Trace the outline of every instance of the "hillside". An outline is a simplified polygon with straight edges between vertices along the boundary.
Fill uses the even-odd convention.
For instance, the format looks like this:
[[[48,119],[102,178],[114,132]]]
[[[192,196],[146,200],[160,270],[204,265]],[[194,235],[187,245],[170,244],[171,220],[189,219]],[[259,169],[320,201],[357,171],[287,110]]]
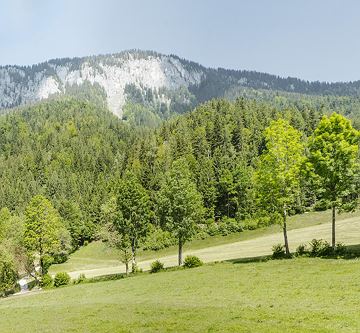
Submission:
[[[253,91],[263,90],[279,94],[285,93],[315,96],[342,96],[359,97],[360,91],[360,81],[343,83],[309,82],[294,78],[283,78],[273,75],[251,71],[207,68],[191,61],[185,60],[173,55],[165,55],[149,51],[140,51],[132,50],[116,54],[95,56],[80,58],[69,58],[50,60],[44,63],[26,67],[20,66],[6,66],[0,67],[0,109],[9,108],[35,102],[52,96],[65,94],[72,95],[76,94],[91,99],[95,89],[98,96],[97,100],[104,103],[113,113],[120,117],[127,116],[132,113],[141,111],[134,109],[133,104],[139,104],[144,106],[160,119],[165,118],[174,113],[182,113],[190,110],[195,106],[212,98],[223,97],[233,98],[240,95],[254,95]]]
[[[272,255],[272,246],[282,242],[283,235],[279,224],[254,230],[246,230],[240,233],[236,233],[225,236],[215,236],[210,238],[193,240],[185,245],[185,255],[196,255],[204,262],[209,263],[221,261],[238,259],[245,262],[256,258],[260,258]],[[125,273],[125,266],[120,261],[121,253],[115,249],[110,248],[100,241],[91,243],[72,254],[66,263],[53,265],[48,272],[53,275],[59,272],[67,272],[74,279],[78,278],[80,274],[84,274],[88,278],[110,274]],[[331,226],[329,222],[331,215],[331,211],[324,211],[292,216],[289,220],[289,235],[290,247],[293,253],[300,244],[308,243],[313,239],[324,239],[330,241],[331,235]],[[359,231],[360,227],[360,212],[341,214],[337,223],[338,239],[355,251],[359,247],[360,241]],[[138,264],[139,268],[148,271],[152,262],[159,259],[168,268],[177,265],[177,247],[173,246],[159,251],[140,251]]]
[[[300,258],[299,259],[240,264],[235,262],[214,264],[194,269],[173,271],[154,274],[145,274],[122,280],[72,286],[40,293],[0,300],[1,332],[74,332],[253,332],[295,332],[299,333],[308,332],[357,332],[360,326],[359,311],[359,276],[360,262],[356,260],[341,260]]]
[[[94,223],[99,220],[99,209],[107,189],[109,178],[117,175],[121,168],[121,161],[126,162],[126,148],[134,138],[136,131],[125,124],[107,110],[95,107],[90,103],[69,99],[44,102],[32,107],[25,108],[0,117],[0,177],[2,185],[0,191],[0,208],[6,207],[14,213],[22,214],[30,199],[37,194],[42,194],[51,199],[64,218],[72,231],[73,241],[80,244],[86,239],[93,237],[94,229]]]

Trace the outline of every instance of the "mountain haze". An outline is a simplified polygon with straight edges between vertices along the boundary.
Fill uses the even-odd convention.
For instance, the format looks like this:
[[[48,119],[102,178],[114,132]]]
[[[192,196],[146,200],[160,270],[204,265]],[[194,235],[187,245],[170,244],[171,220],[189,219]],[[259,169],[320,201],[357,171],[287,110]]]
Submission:
[[[266,90],[311,95],[360,96],[360,81],[345,83],[310,82],[294,78],[283,78],[273,75],[251,71],[218,69],[207,68],[196,63],[182,59],[173,55],[165,55],[150,51],[131,50],[116,54],[95,56],[80,58],[69,58],[50,60],[43,63],[31,66],[6,66],[0,67],[0,109],[6,109],[39,101],[57,95],[80,93],[85,94],[90,98],[96,95],[100,96],[111,111],[119,117],[123,117],[125,107],[129,104],[139,104],[149,107],[159,118],[165,118],[173,113],[182,113],[207,100],[217,97],[225,97],[234,98],[249,90]]]

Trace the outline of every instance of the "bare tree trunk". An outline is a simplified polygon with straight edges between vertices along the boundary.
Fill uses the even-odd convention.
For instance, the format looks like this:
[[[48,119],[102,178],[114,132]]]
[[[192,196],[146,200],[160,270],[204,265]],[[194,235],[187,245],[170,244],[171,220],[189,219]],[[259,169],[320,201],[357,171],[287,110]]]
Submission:
[[[181,266],[182,264],[182,259],[183,243],[181,237],[179,237],[178,252],[178,265]]]
[[[136,271],[136,265],[137,267],[136,260],[136,239],[134,238],[131,243],[132,257],[132,273],[135,273]]]
[[[336,207],[333,203],[332,208],[332,247],[335,251],[336,243],[336,232],[335,228],[336,222]]]
[[[286,254],[287,256],[290,255],[288,240],[287,233],[287,212],[285,207],[283,214],[283,228],[284,242]]]
[[[130,275],[129,274],[129,263],[127,260],[125,263],[126,272],[126,276]]]

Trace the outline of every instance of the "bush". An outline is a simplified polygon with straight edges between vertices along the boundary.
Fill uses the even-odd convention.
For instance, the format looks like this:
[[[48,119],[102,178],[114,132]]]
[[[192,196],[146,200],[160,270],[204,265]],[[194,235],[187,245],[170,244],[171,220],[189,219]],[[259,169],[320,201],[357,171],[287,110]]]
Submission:
[[[285,246],[281,244],[277,244],[272,247],[273,254],[272,255],[273,260],[274,259],[281,259],[286,257],[285,248]]]
[[[158,260],[157,260],[153,262],[152,261],[150,272],[152,273],[156,273],[164,269],[164,264],[162,263]]]
[[[229,234],[243,231],[242,225],[237,221],[233,218],[224,217],[218,226],[219,233],[224,236]]]
[[[251,230],[256,230],[254,229],[258,228],[258,222],[260,222],[256,219],[245,219],[244,222],[244,229]]]
[[[191,268],[198,267],[203,265],[203,263],[197,256],[189,255],[185,258],[184,263],[184,267],[187,268]]]
[[[217,224],[213,221],[211,223],[207,223],[206,227],[206,231],[208,235],[213,236],[218,235],[219,233],[219,229]]]
[[[335,254],[339,256],[344,256],[347,252],[347,251],[346,247],[344,243],[338,242],[336,245],[335,250]]]
[[[328,256],[332,254],[333,252],[332,248],[328,242],[322,239],[313,239],[310,243],[310,255],[313,257],[317,257]]]
[[[52,287],[54,281],[51,275],[49,274],[45,274],[42,278],[41,283],[41,287],[46,288]]]
[[[296,249],[296,255],[298,256],[302,256],[308,253],[308,250],[306,244],[300,244]]]
[[[59,287],[61,286],[68,285],[70,283],[71,279],[68,273],[64,272],[60,272],[55,275],[54,284],[55,287]]]
[[[83,274],[80,274],[78,278],[75,280],[74,279],[74,284],[79,284],[83,283],[87,281],[87,279],[85,275],[86,274],[81,273]]]

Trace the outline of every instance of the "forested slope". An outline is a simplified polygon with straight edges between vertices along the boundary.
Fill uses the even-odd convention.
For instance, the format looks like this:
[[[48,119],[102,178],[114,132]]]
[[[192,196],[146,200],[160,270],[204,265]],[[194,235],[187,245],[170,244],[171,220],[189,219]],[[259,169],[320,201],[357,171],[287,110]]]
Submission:
[[[92,237],[94,224],[98,221],[99,208],[105,195],[108,179],[116,174],[118,168],[126,159],[127,146],[133,139],[135,132],[105,109],[95,107],[88,103],[71,99],[47,101],[35,106],[16,111],[0,118],[0,207],[6,207],[10,210],[21,214],[32,197],[38,194],[42,194],[49,198],[74,231],[79,242]]]

